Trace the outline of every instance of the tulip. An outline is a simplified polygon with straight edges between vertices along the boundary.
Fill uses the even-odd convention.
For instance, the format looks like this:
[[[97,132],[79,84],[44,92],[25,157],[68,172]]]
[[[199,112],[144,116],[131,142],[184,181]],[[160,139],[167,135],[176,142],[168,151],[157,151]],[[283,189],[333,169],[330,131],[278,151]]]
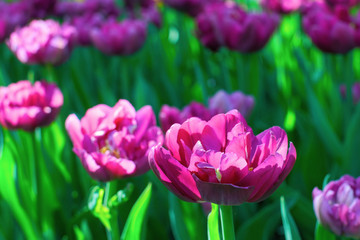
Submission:
[[[344,54],[348,52],[353,49],[356,45],[356,33],[354,25],[350,20],[350,16],[348,12],[345,8],[339,7],[336,8],[335,11],[329,9],[320,4],[312,4],[306,11],[303,17],[302,22],[303,27],[305,32],[311,39],[314,44],[321,50],[325,52],[331,53],[335,53]]]
[[[19,2],[10,3],[0,2],[0,42],[4,41],[15,29],[15,28],[23,25],[27,22],[30,17],[27,12],[28,10],[26,4]]]
[[[206,5],[213,3],[219,2],[223,2],[223,0],[164,0],[164,3],[169,6],[177,10],[185,13],[195,17],[196,16],[201,12]]]
[[[56,21],[48,19],[50,20],[33,20],[29,25],[17,30],[11,34],[7,44],[12,51],[22,63],[31,64],[51,64],[55,65],[63,63],[69,57],[74,44],[76,40],[76,31],[73,27],[65,25],[63,26],[59,25]]]
[[[28,8],[28,10],[32,18],[44,18],[53,13],[55,9],[56,3],[57,5],[57,0],[22,0],[23,3],[27,4]]]
[[[196,21],[198,30],[197,35],[203,45],[214,51],[218,50],[222,46],[228,47],[230,49],[245,53],[257,51],[264,47],[267,42],[278,25],[279,19],[278,15],[269,13],[246,13],[240,6],[233,2],[225,2],[223,3],[216,3],[207,5],[201,13],[197,16]]]
[[[360,214],[359,216],[360,208],[360,178],[354,178],[348,175],[345,175],[338,180],[329,182],[322,191],[316,187],[312,192],[313,200],[313,205],[316,216],[318,220],[324,227],[329,229],[337,235],[356,238],[360,238]]]
[[[89,14],[100,13],[107,17],[110,16],[116,17],[119,16],[120,12],[120,10],[117,6],[114,0],[87,0],[83,2],[84,13]]]
[[[151,147],[163,143],[163,136],[161,130],[156,125],[156,120],[151,106],[146,106],[137,111],[134,108],[127,100],[119,100],[114,107],[101,104],[88,109],[84,117],[79,120],[74,113],[69,115],[65,123],[66,128],[74,146],[73,150],[80,159],[84,167],[91,177],[97,180],[105,182],[118,178],[123,178],[142,174],[149,170],[149,165],[147,159],[148,152]]]
[[[278,127],[272,127],[255,136],[243,117],[236,109],[224,114],[218,114],[207,122],[195,117],[189,119],[182,124],[173,124],[166,134],[165,141],[167,149],[159,145],[152,148],[149,154],[150,167],[165,186],[182,200],[193,202],[210,202],[223,205],[236,205],[246,202],[256,202],[266,199],[282,183],[293,167],[296,157],[296,150],[291,142],[288,150],[288,140],[285,131]]]
[[[0,122],[3,127],[10,129],[22,129],[28,131],[33,131],[36,127],[40,127],[48,125],[56,118],[63,104],[63,96],[61,92],[54,83],[48,83],[45,81],[36,81],[33,86],[28,80],[25,80],[10,84],[6,87],[0,87]]]
[[[213,97],[209,98],[208,103],[209,108],[212,113],[212,115],[215,115],[221,113],[225,113],[233,109],[237,109],[244,117],[248,116],[252,110],[254,106],[254,97],[250,95],[246,95],[239,91],[233,92],[232,94],[228,94],[223,90],[219,90]]]
[[[159,116],[161,128],[162,128],[165,133],[173,124],[178,123],[182,123],[191,117],[197,117],[203,120],[209,120],[212,116],[210,112],[205,106],[200,103],[196,102],[191,102],[188,106],[184,107],[181,111],[175,107],[171,107],[167,105],[163,105],[161,109],[160,110]]]
[[[147,33],[146,27],[147,27],[145,22],[140,20],[132,20],[128,19],[121,22],[117,22],[113,20],[110,20],[102,24],[102,25],[99,29],[95,29],[91,32],[91,36],[93,43],[98,49],[106,54],[127,55],[133,54],[142,47],[145,41]]]
[[[299,10],[302,4],[303,0],[261,0],[260,2],[263,7],[272,11],[283,14],[286,14]]]
[[[80,15],[85,13],[85,12],[84,4],[81,2],[79,2],[61,1],[56,4],[54,12],[56,16],[64,17],[65,16],[69,16],[71,17]]]

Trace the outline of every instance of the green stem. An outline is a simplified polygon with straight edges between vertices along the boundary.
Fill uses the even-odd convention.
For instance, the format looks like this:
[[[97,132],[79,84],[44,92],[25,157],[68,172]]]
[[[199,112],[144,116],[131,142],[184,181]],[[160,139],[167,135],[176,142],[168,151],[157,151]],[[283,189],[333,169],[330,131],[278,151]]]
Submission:
[[[117,186],[116,181],[111,181],[106,183],[104,200],[103,205],[109,207],[111,216],[110,217],[110,230],[107,230],[107,239],[112,240],[116,240],[120,239],[120,233],[119,229],[118,218],[117,209],[114,207],[110,208],[112,207],[108,206],[108,201],[111,197],[116,191]]]
[[[43,202],[42,181],[42,165],[40,162],[41,160],[38,154],[39,154],[41,150],[40,146],[40,142],[39,138],[41,129],[40,128],[36,128],[33,132],[31,132],[32,141],[34,148],[34,156],[33,160],[35,165],[35,169],[36,189],[36,199],[37,219],[38,225],[40,232],[41,233],[42,233],[42,229],[43,219],[42,220],[43,214]]]
[[[221,224],[222,230],[223,240],[235,240],[235,234],[233,220],[232,206],[230,206],[220,205],[220,212]]]

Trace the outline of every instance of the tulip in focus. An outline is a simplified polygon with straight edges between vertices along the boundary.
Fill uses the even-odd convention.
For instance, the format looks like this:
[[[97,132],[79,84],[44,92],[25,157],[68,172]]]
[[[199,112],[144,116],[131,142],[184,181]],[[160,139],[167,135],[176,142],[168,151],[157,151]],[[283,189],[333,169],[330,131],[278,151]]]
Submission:
[[[260,0],[260,4],[266,9],[279,13],[284,14],[286,14],[299,10],[302,4],[303,0]]]
[[[147,158],[149,149],[154,146],[163,143],[163,136],[161,130],[156,125],[156,120],[151,106],[145,106],[136,112],[134,108],[127,100],[119,100],[114,107],[101,104],[88,109],[84,117],[80,120],[73,114],[69,115],[65,123],[66,128],[74,146],[73,150],[80,159],[84,167],[91,177],[97,180],[105,182],[118,178],[123,178],[142,174],[149,170],[149,166]]]
[[[318,220],[324,227],[329,229],[337,235],[356,238],[360,238],[360,214],[359,216],[360,208],[360,178],[354,178],[348,175],[345,175],[338,180],[329,182],[322,191],[315,187],[312,193],[313,199],[313,205],[316,216]]]
[[[63,63],[69,57],[76,40],[76,30],[71,26],[66,25],[62,26],[54,20],[48,19],[50,20],[33,20],[29,25],[17,30],[11,34],[7,44],[12,51],[22,63],[31,64],[51,64],[55,65]]]
[[[210,202],[223,205],[236,205],[246,202],[257,202],[263,200],[272,194],[284,180],[292,169],[296,159],[296,150],[292,143],[288,144],[288,140],[285,131],[278,127],[272,127],[255,136],[243,117],[238,111],[234,110],[224,114],[218,114],[207,122],[195,117],[189,119],[182,124],[175,124],[167,131],[165,139],[166,149],[159,144],[152,148],[149,154],[150,167],[165,186],[182,200],[193,202]]]
[[[40,127],[48,125],[56,118],[63,104],[63,95],[57,86],[53,83],[48,83],[45,81],[36,81],[33,86],[27,79],[16,83],[13,83],[6,87],[0,87],[0,122],[5,128],[12,129],[22,129],[28,131],[33,131],[36,127]]]
[[[196,17],[197,29],[197,35],[203,45],[214,51],[218,50],[221,47],[226,47],[233,50],[245,53],[257,51],[264,47],[277,27],[279,20],[279,16],[272,13],[249,13],[244,10],[234,2],[230,1],[220,3],[208,4],[200,14]]]
[[[147,26],[145,22],[141,20],[132,20],[128,19],[121,22],[117,22],[114,20],[110,20],[103,23],[101,27],[92,31],[91,36],[93,43],[98,49],[106,54],[113,55],[129,55],[134,53],[142,47],[145,41],[147,34]]]
[[[212,115],[215,115],[221,113],[225,113],[233,109],[237,109],[244,117],[247,117],[251,112],[254,106],[254,97],[250,95],[246,95],[240,91],[236,91],[230,94],[227,93],[223,90],[219,90],[213,97],[209,98],[208,104],[209,108],[212,113]]]

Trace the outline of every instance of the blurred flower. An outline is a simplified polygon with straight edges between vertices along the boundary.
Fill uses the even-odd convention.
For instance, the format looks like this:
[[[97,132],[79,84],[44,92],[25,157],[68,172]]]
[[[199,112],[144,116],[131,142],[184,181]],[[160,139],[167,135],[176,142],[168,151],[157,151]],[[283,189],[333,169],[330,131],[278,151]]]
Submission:
[[[169,6],[177,10],[185,13],[195,17],[196,16],[201,12],[206,5],[213,3],[219,2],[223,2],[225,0],[163,0],[164,3]]]
[[[68,17],[84,15],[100,14],[104,17],[116,17],[120,15],[120,10],[117,6],[114,0],[85,0],[80,2],[76,1],[75,2],[65,1],[61,1],[57,3],[55,10],[55,14],[58,16],[64,17],[64,16]]]
[[[66,26],[67,25],[73,26],[76,30],[77,34],[77,43],[84,46],[92,44],[91,33],[94,29],[101,27],[101,24],[105,21],[104,17],[100,14],[84,14],[86,15],[75,16],[66,22]]]
[[[64,17],[65,16],[71,16],[69,17],[80,15],[84,13],[85,13],[84,4],[83,2],[79,2],[75,1],[76,2],[68,1],[61,1],[57,3],[54,11],[56,16]]]
[[[314,3],[308,6],[303,16],[302,23],[305,32],[311,39],[314,44],[321,50],[325,52],[344,54],[353,49],[356,45],[356,34],[354,25],[351,21],[348,9],[341,7],[337,7],[334,9],[330,9],[324,5],[319,3]]]
[[[37,127],[49,125],[57,116],[63,104],[63,96],[61,92],[54,83],[48,83],[45,81],[36,81],[33,86],[27,79],[16,83],[13,83],[6,87],[0,87],[0,122],[5,128],[14,129],[22,129],[28,131],[32,131]]]
[[[255,101],[254,97],[250,95],[246,95],[240,91],[236,91],[231,94],[229,94],[223,90],[219,90],[213,97],[209,98],[208,103],[209,109],[212,113],[212,115],[218,114],[221,113],[225,113],[233,109],[237,109],[244,117],[248,116],[252,110],[254,106],[254,101]]]
[[[190,118],[182,124],[175,124],[167,131],[165,139],[166,149],[160,145],[152,148],[149,154],[150,166],[156,175],[170,191],[183,200],[193,202],[201,202],[205,201],[223,205],[236,205],[246,202],[255,202],[263,200],[273,193],[291,171],[296,159],[296,150],[291,142],[288,151],[288,140],[285,131],[278,127],[273,127],[255,136],[245,120],[238,111],[234,110],[224,114],[218,114],[207,122],[197,118]]]
[[[30,14],[31,18],[44,18],[50,15],[50,14],[54,13],[56,2],[57,4],[57,0],[22,0],[22,2],[27,4],[28,10]]]
[[[184,107],[181,111],[177,108],[175,107],[171,107],[167,105],[163,105],[161,109],[159,114],[160,124],[163,131],[166,132],[173,124],[178,123],[182,123],[191,117],[197,117],[203,120],[209,120],[212,116],[210,110],[200,103],[196,102],[191,102],[190,104]]]
[[[356,104],[360,101],[360,82],[356,82],[351,86],[351,90],[353,101],[353,103]],[[346,96],[346,86],[347,85],[344,84],[340,85],[340,93],[341,95],[345,100]]]
[[[265,8],[278,13],[285,14],[286,14],[299,10],[302,4],[303,0],[260,0],[261,5]]]
[[[88,109],[84,117],[80,120],[73,114],[69,115],[65,123],[66,128],[74,146],[73,150],[80,159],[84,167],[91,177],[100,181],[109,181],[118,178],[128,177],[142,174],[149,170],[149,166],[147,158],[149,149],[153,146],[163,143],[163,136],[161,130],[156,125],[156,120],[151,106],[145,106],[136,112],[133,106],[126,100],[119,100],[114,107],[101,104]]]
[[[99,29],[94,29],[91,33],[93,43],[98,49],[106,54],[127,55],[132,54],[138,50],[142,47],[145,41],[147,33],[147,27],[145,22],[141,20],[133,20],[129,19],[121,22],[117,22],[114,20],[109,20],[103,23]]]
[[[70,55],[73,46],[76,40],[76,31],[73,27],[64,25],[64,26],[59,25],[56,21],[48,19],[50,20],[33,20],[29,25],[17,30],[11,34],[7,44],[21,62],[28,64],[60,64],[66,60]]]
[[[30,16],[28,15],[27,6],[22,2],[16,2],[10,3],[0,2],[0,42],[4,41],[15,29],[17,27],[24,25],[28,20]]]
[[[330,6],[331,7],[340,6],[344,6],[348,8],[352,7],[353,6],[354,6],[359,3],[359,0],[325,0],[326,4]]]
[[[152,5],[141,7],[138,9],[132,7],[126,8],[127,14],[131,19],[139,19],[144,21],[149,24],[149,23],[153,24],[157,27],[160,28],[162,24],[162,17],[158,9],[154,3],[153,5]]]
[[[200,14],[196,17],[197,29],[197,35],[203,45],[214,51],[215,51],[224,45],[230,49],[245,53],[257,51],[264,47],[267,42],[278,25],[279,19],[278,15],[270,13],[247,13],[238,5],[234,2],[226,2],[220,3],[208,4]]]
[[[348,175],[345,175],[338,180],[329,182],[322,191],[315,187],[312,193],[313,199],[313,205],[316,216],[318,220],[324,227],[329,229],[337,235],[358,238],[360,238],[360,214],[359,216],[360,208],[360,178],[356,179]]]

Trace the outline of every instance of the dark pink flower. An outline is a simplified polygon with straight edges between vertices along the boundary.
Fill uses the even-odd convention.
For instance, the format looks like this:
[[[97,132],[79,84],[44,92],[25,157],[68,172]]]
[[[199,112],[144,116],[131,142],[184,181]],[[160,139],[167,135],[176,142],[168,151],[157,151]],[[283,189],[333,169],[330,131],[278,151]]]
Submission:
[[[69,115],[65,124],[66,128],[74,146],[73,150],[80,159],[84,167],[91,177],[100,181],[109,181],[118,178],[123,178],[142,174],[149,170],[149,165],[147,159],[149,148],[163,143],[163,136],[161,130],[156,125],[156,120],[151,106],[146,106],[137,111],[134,108],[127,100],[119,100],[114,107],[101,104],[87,110],[85,116],[80,120],[73,114]]]
[[[17,27],[23,26],[27,22],[30,17],[29,13],[28,15],[28,10],[27,5],[22,2],[16,2],[10,3],[0,2],[0,42],[4,41],[16,28]]]
[[[257,51],[264,47],[277,27],[279,20],[278,15],[270,13],[247,13],[238,5],[234,2],[208,4],[200,14],[196,17],[197,29],[197,35],[203,45],[212,50],[216,50],[223,46],[244,53]]]
[[[134,53],[142,47],[145,41],[147,34],[147,25],[144,21],[140,20],[133,20],[129,19],[121,22],[117,22],[112,19],[103,23],[101,27],[92,31],[91,35],[93,43],[98,49],[106,54],[125,55],[129,55]]]
[[[286,14],[299,10],[303,2],[303,0],[261,0],[260,2],[263,7],[272,11],[283,14]]]
[[[158,178],[163,182],[166,187],[181,199],[192,202],[211,202],[224,205],[236,205],[246,202],[255,202],[263,200],[273,193],[291,171],[296,159],[296,150],[292,143],[288,144],[288,140],[285,131],[278,127],[273,127],[255,136],[245,120],[238,111],[234,110],[224,114],[218,114],[208,121],[204,121],[198,118],[190,118],[182,124],[175,124],[167,131],[165,139],[166,149],[159,144],[151,149],[149,156],[150,166]]]
[[[191,102],[190,104],[184,107],[181,111],[177,108],[175,107],[171,107],[167,105],[163,105],[161,109],[159,114],[160,124],[163,131],[166,132],[171,126],[172,125],[176,123],[182,123],[191,117],[197,117],[203,120],[209,120],[212,116],[210,110],[200,103],[196,102]]]
[[[254,97],[250,95],[246,95],[240,91],[236,91],[230,94],[229,94],[223,90],[219,90],[213,97],[209,98],[208,102],[209,110],[211,111],[212,115],[215,115],[221,113],[225,113],[231,110],[235,109],[239,111],[244,117],[247,117],[251,112],[254,106],[254,101],[255,101]]]
[[[223,0],[164,0],[163,2],[167,5],[179,11],[183,12],[192,16],[196,16],[202,11],[204,7],[208,4],[219,2],[223,2]]]
[[[27,4],[28,10],[32,18],[44,18],[48,16],[53,13],[54,13],[55,7],[56,3],[57,5],[57,0],[22,0],[22,2]]]
[[[360,214],[359,216],[360,208],[360,178],[354,178],[348,175],[345,175],[338,180],[329,182],[322,191],[316,187],[312,192],[313,200],[313,205],[316,216],[320,223],[325,227],[329,229],[338,235],[357,238],[360,238]]]
[[[305,32],[311,39],[314,44],[320,49],[325,52],[345,54],[351,50],[356,46],[356,33],[354,25],[351,21],[348,9],[341,7],[337,7],[333,10],[328,8],[322,4],[316,4],[316,3],[309,6],[304,13],[302,23]]]
[[[48,20],[33,20],[29,25],[15,31],[11,35],[7,43],[12,52],[13,52],[21,62],[28,64],[54,64],[54,65],[63,63],[69,57],[76,40],[76,30],[71,26],[66,25],[62,26],[55,21],[50,19]]]
[[[6,87],[0,87],[0,122],[5,128],[14,129],[23,129],[27,131],[32,131],[37,127],[49,125],[57,116],[63,104],[63,96],[61,92],[54,83],[48,83],[45,81],[36,81],[33,86],[27,79],[16,83],[13,83]]]

